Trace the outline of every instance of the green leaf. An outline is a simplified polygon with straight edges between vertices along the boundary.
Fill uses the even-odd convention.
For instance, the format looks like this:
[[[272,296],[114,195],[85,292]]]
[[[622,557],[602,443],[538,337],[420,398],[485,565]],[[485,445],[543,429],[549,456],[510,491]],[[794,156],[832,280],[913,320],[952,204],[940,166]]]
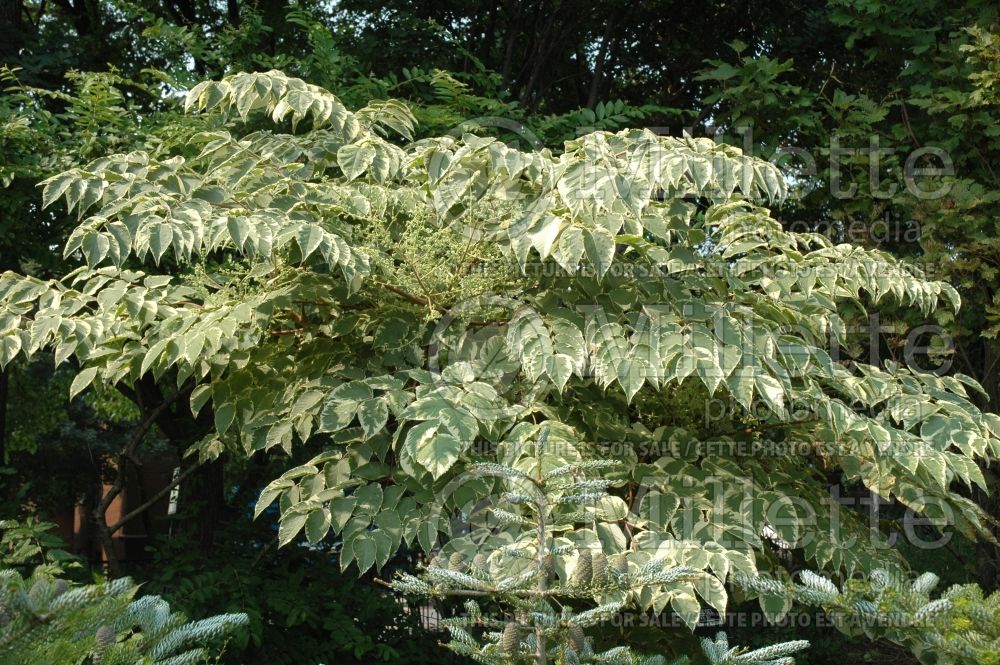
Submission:
[[[376,546],[376,568],[381,569],[387,562],[397,548],[397,544],[394,543],[392,538],[385,531],[375,531],[370,534]]]
[[[417,445],[417,450],[415,458],[422,466],[429,470],[435,479],[439,478],[451,468],[464,448],[463,443],[458,439],[448,434],[438,433],[423,438]]]
[[[372,164],[376,156],[376,150],[372,145],[365,143],[361,144],[349,144],[341,147],[337,153],[337,161],[348,180],[353,180],[365,172]]]
[[[198,329],[186,335],[184,339],[184,352],[183,357],[187,360],[189,364],[193,365],[198,362],[202,350],[203,350],[206,339],[206,334]]]
[[[390,510],[383,510],[374,518],[374,524],[384,531],[398,544],[402,536],[403,527],[398,513]]]
[[[468,171],[461,170],[447,173],[433,190],[434,207],[443,216],[465,197],[472,183],[475,174]]]
[[[388,406],[385,398],[376,398],[361,402],[358,412],[359,421],[364,431],[365,439],[369,438],[386,426],[388,419]]]
[[[578,228],[570,226],[564,229],[560,235],[552,253],[553,257],[560,266],[569,273],[574,273],[579,266],[579,262],[584,252],[584,247],[583,234]]]
[[[425,421],[419,423],[411,428],[408,432],[404,441],[404,446],[411,456],[416,459],[418,448],[423,445],[425,440],[432,438],[436,433],[438,428],[438,424],[432,421]]]
[[[616,522],[625,518],[628,513],[628,507],[624,500],[619,497],[613,495],[609,495],[598,498],[595,503],[595,508],[600,519],[607,522]]]
[[[350,381],[339,386],[331,392],[331,397],[340,400],[349,400],[360,401],[372,398],[373,394],[371,388],[365,383],[361,381]]]
[[[438,538],[438,530],[436,520],[418,520],[417,533],[417,542],[425,553],[430,553],[436,545]]]
[[[382,504],[383,496],[383,492],[381,486],[375,482],[358,488],[353,495],[357,502],[355,512],[360,515],[374,516],[378,512]]]
[[[562,226],[562,219],[554,216],[547,216],[542,219],[534,230],[528,232],[528,236],[532,245],[538,252],[542,259],[548,257],[558,234]]]
[[[617,378],[625,393],[627,401],[631,402],[632,399],[642,386],[645,380],[645,375],[647,370],[647,366],[645,362],[637,359],[622,359],[617,368]]]
[[[212,396],[212,384],[203,384],[196,387],[192,392],[189,400],[191,409],[193,415],[197,416],[206,403]]]
[[[239,251],[246,252],[246,243],[250,237],[251,231],[250,223],[245,218],[239,217],[230,217],[227,222],[227,229],[235,247]]]
[[[357,498],[353,496],[347,497],[339,497],[331,501],[330,509],[331,513],[331,524],[337,534],[341,531],[351,517],[358,502]]]
[[[226,432],[234,421],[236,410],[236,405],[230,402],[217,405],[214,412],[214,419],[216,431],[220,436]]]
[[[296,239],[301,252],[303,262],[322,244],[325,234],[322,228],[314,224],[304,224],[298,231],[296,235]]]
[[[79,177],[74,171],[68,171],[52,177],[44,181],[43,196],[43,208],[47,207],[53,203],[64,194],[69,187]]]
[[[465,410],[449,406],[442,409],[438,414],[438,418],[440,425],[444,426],[449,432],[461,441],[467,443],[471,443],[477,436],[479,432],[479,424],[475,417]]]
[[[451,411],[455,409],[450,402],[440,397],[433,396],[419,399],[408,406],[401,415],[401,418],[405,420],[426,420],[437,419],[443,411]]]
[[[767,620],[773,624],[779,623],[785,616],[791,608],[792,604],[791,597],[787,595],[762,595],[759,599],[760,606]]]
[[[271,505],[275,499],[294,485],[294,482],[288,479],[280,478],[270,483],[262,492],[255,506],[254,515],[254,520]]]
[[[140,366],[140,375],[146,374],[154,363],[158,361],[161,357],[168,344],[172,340],[168,339],[164,339],[157,342],[146,351]]]
[[[93,382],[99,370],[97,367],[91,367],[83,370],[75,376],[70,386],[69,397],[71,400]]]
[[[323,507],[310,513],[309,514],[305,524],[305,531],[307,540],[311,544],[315,544],[321,541],[326,535],[331,525],[331,516],[329,511]]]
[[[785,414],[784,398],[784,390],[781,384],[778,380],[762,371],[758,371],[755,377],[755,384],[757,389],[764,398],[775,414],[782,416]]]
[[[360,574],[362,574],[372,567],[375,562],[377,553],[377,546],[375,540],[370,536],[366,534],[359,534],[352,542],[354,556],[358,566]]]
[[[288,544],[302,530],[308,518],[308,514],[301,512],[296,512],[282,517],[278,535],[279,547]]]
[[[323,407],[320,414],[318,432],[336,432],[348,426],[353,420],[358,410],[359,404],[356,400],[345,400],[331,399],[326,402]]]
[[[648,520],[659,530],[663,531],[667,529],[680,504],[680,500],[677,495],[657,492],[650,492],[644,496],[640,504],[640,517]]]
[[[160,260],[172,243],[173,237],[173,230],[169,224],[163,223],[157,223],[151,229],[149,241],[149,247],[157,266]]]
[[[706,159],[699,157],[690,157],[687,162],[687,168],[697,188],[700,192],[705,192],[711,179],[712,173],[712,163]]]
[[[704,573],[696,580],[692,584],[699,595],[722,616],[725,616],[726,609],[728,601],[728,595],[722,582],[714,575],[708,573]]]
[[[556,354],[546,358],[545,372],[556,386],[559,392],[563,392],[566,384],[572,375],[574,366],[573,359],[566,355],[562,354]]]
[[[595,270],[599,279],[604,277],[610,268],[614,259],[615,249],[614,237],[604,227],[595,227],[584,231],[584,245],[587,258]]]
[[[105,235],[95,232],[91,232],[86,235],[82,243],[81,248],[88,265],[92,267],[100,263],[107,256],[110,249],[110,241]]]
[[[304,414],[312,411],[315,406],[320,403],[324,396],[323,390],[310,389],[302,392],[296,400],[289,412],[289,418],[295,419]]]
[[[691,593],[681,591],[675,592],[670,601],[671,607],[681,618],[690,630],[694,630],[697,625],[701,612],[701,607],[696,597]]]

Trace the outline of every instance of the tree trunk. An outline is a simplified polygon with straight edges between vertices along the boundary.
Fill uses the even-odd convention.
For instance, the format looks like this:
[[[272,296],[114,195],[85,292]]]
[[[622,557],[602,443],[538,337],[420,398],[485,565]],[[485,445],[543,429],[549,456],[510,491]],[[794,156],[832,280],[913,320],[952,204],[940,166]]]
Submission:
[[[532,96],[542,71],[547,63],[547,59],[554,44],[551,38],[559,8],[556,4],[551,10],[544,27],[535,42],[535,46],[532,55],[526,65],[530,65],[530,75],[523,88],[519,103],[523,108],[530,108]]]
[[[6,456],[7,428],[6,424],[7,416],[7,410],[9,391],[9,372],[7,368],[0,369],[0,466],[6,465]]]
[[[0,0],[0,27],[7,27],[17,29],[21,27],[22,22],[23,4],[23,0]]]
[[[227,0],[227,19],[231,26],[238,28],[241,24],[240,9],[238,0]]]
[[[603,82],[605,62],[608,56],[609,44],[612,38],[613,33],[617,23],[617,19],[612,19],[608,23],[601,40],[598,51],[596,55],[593,75],[589,92],[587,99],[586,108],[593,109],[596,105],[601,86]]]
[[[980,405],[983,411],[1000,413],[1000,354],[992,341],[983,339],[978,341],[982,346],[982,362],[978,368],[970,367],[968,373],[981,383],[990,400]],[[978,583],[985,589],[995,589],[998,581],[998,567],[1000,567],[1000,550],[993,544],[979,541],[976,545],[976,575]],[[972,497],[990,516],[997,517],[1000,513],[1000,464],[992,462],[984,470],[984,477],[987,483],[988,492],[979,491]],[[991,530],[997,536],[997,530],[994,526]]]
[[[186,513],[190,520],[181,527],[193,536],[200,547],[207,549],[211,547],[215,532],[226,515],[224,476],[224,461],[220,458],[199,468],[179,488],[180,505],[191,508]],[[209,405],[202,409],[197,418],[191,413],[188,400],[180,399],[155,420],[158,427],[177,451],[178,457],[182,457],[188,447],[202,438],[213,428],[214,414]],[[159,403],[164,399],[153,381],[144,381],[139,397],[149,403]]]
[[[10,57],[16,57],[26,38],[26,32],[23,25],[23,0],[0,0],[0,56],[5,62]]]
[[[182,488],[179,501],[189,506],[193,514],[187,530],[202,551],[208,551],[212,548],[218,528],[226,519],[225,484],[224,463],[221,457],[205,465],[193,473],[186,487]]]

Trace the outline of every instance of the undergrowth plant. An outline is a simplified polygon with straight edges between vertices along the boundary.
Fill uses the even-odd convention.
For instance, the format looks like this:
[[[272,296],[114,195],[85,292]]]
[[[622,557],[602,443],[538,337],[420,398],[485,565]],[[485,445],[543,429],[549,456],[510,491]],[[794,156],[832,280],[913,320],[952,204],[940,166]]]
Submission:
[[[136,597],[138,586],[127,577],[90,584],[69,582],[61,576],[61,555],[37,567],[27,576],[12,566],[22,567],[40,555],[47,559],[47,552],[39,547],[39,542],[48,543],[45,532],[48,526],[8,521],[3,522],[5,551],[0,551],[0,662],[11,665],[178,665],[194,665],[208,662],[219,651],[220,640],[234,629],[247,623],[246,614],[226,614],[190,622],[183,614],[171,611],[169,605],[157,596]]]

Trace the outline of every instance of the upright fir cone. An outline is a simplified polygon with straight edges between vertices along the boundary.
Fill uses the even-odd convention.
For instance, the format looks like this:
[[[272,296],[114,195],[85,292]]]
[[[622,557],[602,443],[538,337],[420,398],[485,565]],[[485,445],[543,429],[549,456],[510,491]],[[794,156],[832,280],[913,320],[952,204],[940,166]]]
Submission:
[[[573,573],[571,583],[575,586],[586,586],[591,582],[592,576],[592,556],[590,550],[584,549],[579,554],[576,568]]]
[[[116,635],[114,630],[109,625],[101,625],[97,630],[95,636],[97,643],[102,650],[105,649],[115,641]]]
[[[487,556],[481,552],[477,553],[473,559],[473,565],[481,570],[487,570]]]
[[[462,572],[464,558],[461,553],[455,552],[451,554],[448,560],[448,569],[453,572]]]
[[[517,622],[511,621],[506,623],[501,638],[501,647],[504,652],[512,655],[516,653],[519,642],[519,632]]]
[[[95,635],[97,647],[91,658],[92,665],[98,665],[102,662],[103,656],[108,647],[115,641],[116,637],[115,631],[109,625],[101,625],[97,630]]]
[[[604,584],[607,580],[607,571],[608,559],[602,550],[592,556],[592,579],[595,584]]]
[[[625,554],[620,554],[617,558],[615,562],[615,567],[617,572],[622,575],[626,575],[628,572],[628,562]]]
[[[583,629],[577,625],[570,625],[567,631],[567,640],[571,648],[578,654],[583,652],[585,647],[585,635]]]
[[[555,560],[554,555],[550,552],[546,552],[542,559],[542,569],[549,580],[553,579],[555,576]]]

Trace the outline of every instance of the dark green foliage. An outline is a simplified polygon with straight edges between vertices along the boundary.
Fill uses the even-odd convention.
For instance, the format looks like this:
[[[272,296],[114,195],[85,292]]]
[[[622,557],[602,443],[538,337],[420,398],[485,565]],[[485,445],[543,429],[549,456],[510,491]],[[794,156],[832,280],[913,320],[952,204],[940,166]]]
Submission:
[[[33,665],[43,662],[53,665],[76,665],[82,662],[98,665],[131,665],[142,663],[153,665],[193,665],[207,662],[210,654],[201,644],[216,642],[233,628],[246,622],[246,616],[241,614],[222,615],[190,623],[183,615],[171,612],[167,603],[155,596],[134,597],[138,588],[128,577],[86,586],[74,586],[40,571],[24,579],[17,571],[0,570],[0,659],[10,665]]]
[[[138,586],[127,578],[81,585],[61,579],[60,563],[66,560],[65,552],[47,548],[56,543],[45,532],[49,525],[6,521],[0,525],[3,530],[0,554],[0,661],[7,665],[36,665],[43,662],[52,665],[193,665],[207,663],[211,654],[220,652],[221,639],[235,627],[246,624],[247,616],[241,613],[214,616],[190,623],[183,614],[175,612],[159,597],[147,595],[137,598]],[[11,567],[27,564],[39,556],[51,562],[38,567],[27,577]]]
[[[37,567],[41,570],[46,570],[51,573],[63,573],[65,568],[80,567],[76,559],[62,548],[66,545],[51,532],[53,524],[38,521],[30,517],[23,521],[11,520],[0,521],[0,568],[12,568],[31,569]]]
[[[359,579],[353,572],[342,572],[330,562],[332,554],[327,547],[294,546],[277,550],[273,548],[274,521],[262,519],[252,525],[246,517],[216,534],[220,546],[209,561],[192,549],[187,539],[181,538],[162,543],[155,552],[152,564],[140,574],[147,580],[144,590],[161,594],[175,606],[194,616],[220,612],[243,612],[250,618],[246,627],[235,634],[221,662],[243,665],[301,665],[307,663],[422,663],[432,655],[435,662],[450,662],[448,654],[437,647],[438,634],[422,630],[416,603],[409,611],[389,592],[366,578]],[[397,564],[408,565],[402,555]]]

